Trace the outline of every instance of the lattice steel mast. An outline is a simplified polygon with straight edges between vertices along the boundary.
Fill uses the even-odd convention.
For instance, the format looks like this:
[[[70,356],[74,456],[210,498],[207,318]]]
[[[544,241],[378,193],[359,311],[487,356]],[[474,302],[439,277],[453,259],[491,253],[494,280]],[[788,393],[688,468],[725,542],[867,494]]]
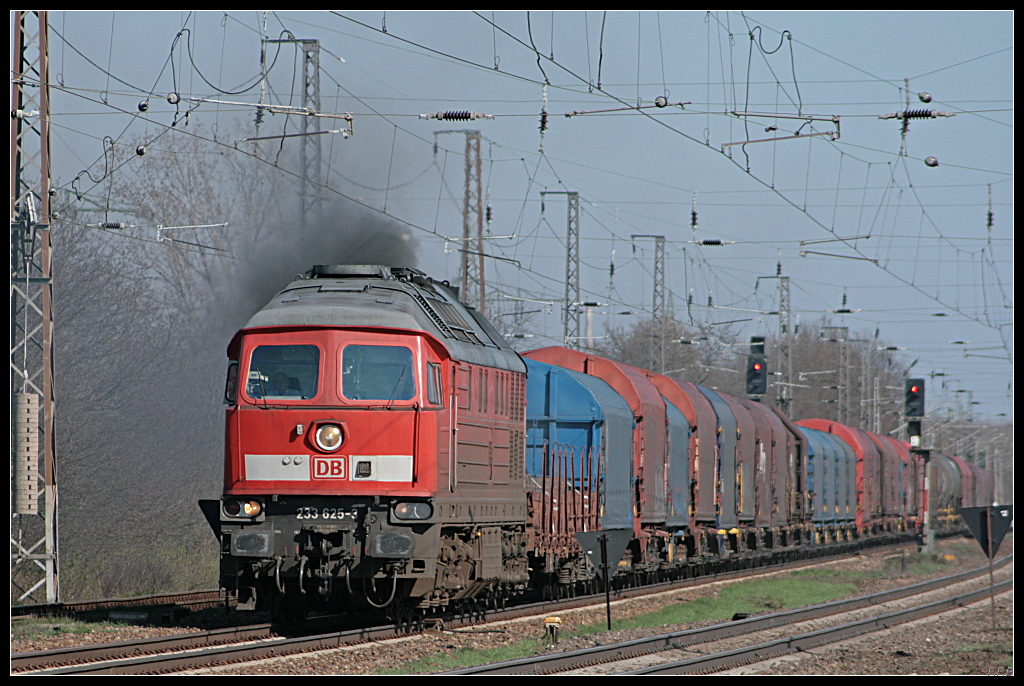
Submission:
[[[665,370],[665,339],[667,335],[667,322],[665,276],[665,237],[661,235],[631,235],[631,240],[643,238],[654,239],[655,245],[652,303],[652,330],[651,365],[652,369],[657,363],[662,374]]]
[[[569,348],[580,348],[580,290],[579,220],[579,193],[572,191],[545,191],[541,193],[542,199],[547,195],[567,195],[567,211],[566,263],[563,320],[563,346]]]
[[[481,135],[479,130],[466,130],[463,224],[463,240],[461,266],[461,287],[460,294],[463,302],[477,309],[481,314],[485,314],[485,298],[484,235],[483,231],[484,221],[482,179]]]
[[[57,559],[57,488],[55,466],[53,362],[53,338],[51,248],[48,28],[46,11],[15,11],[13,32],[11,148],[11,274],[10,291],[11,305],[12,487],[11,562],[12,602],[44,601],[40,588],[45,588],[45,602],[56,602],[59,598]]]
[[[782,377],[778,386],[777,403],[780,409],[787,417],[792,418],[792,412],[794,393],[794,388],[792,350],[794,333],[791,318],[790,282],[789,277],[778,274],[779,309],[779,339],[778,346],[779,356],[777,367]],[[781,265],[777,271],[781,272]]]
[[[320,116],[302,115],[300,162],[301,183],[300,188],[300,217],[302,226],[306,228],[311,220],[319,221],[321,192],[323,186],[322,169],[322,150],[320,138]],[[301,48],[303,55],[303,83],[302,106],[309,113],[320,113],[319,40],[292,38],[263,39],[263,43],[295,43]]]

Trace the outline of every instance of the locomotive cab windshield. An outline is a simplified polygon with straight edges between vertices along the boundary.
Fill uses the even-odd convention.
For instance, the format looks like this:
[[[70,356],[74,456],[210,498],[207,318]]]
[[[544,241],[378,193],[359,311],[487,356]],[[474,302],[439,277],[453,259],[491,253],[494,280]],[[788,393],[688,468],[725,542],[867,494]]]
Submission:
[[[320,361],[320,352],[318,347],[313,345],[260,345],[253,350],[247,379],[246,394],[253,399],[290,398],[309,399],[317,395]]]
[[[348,400],[411,400],[415,393],[413,358],[412,352],[409,348],[398,346],[351,344],[344,347],[342,353],[342,395]]]

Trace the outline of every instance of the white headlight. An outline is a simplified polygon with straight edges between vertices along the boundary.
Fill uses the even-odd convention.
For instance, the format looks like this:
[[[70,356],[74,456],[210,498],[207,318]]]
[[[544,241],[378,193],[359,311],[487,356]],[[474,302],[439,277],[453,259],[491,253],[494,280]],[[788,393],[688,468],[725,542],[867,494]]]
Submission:
[[[344,439],[342,431],[338,425],[330,424],[324,424],[318,427],[315,436],[315,441],[317,445],[322,451],[329,452],[337,450],[341,445]]]

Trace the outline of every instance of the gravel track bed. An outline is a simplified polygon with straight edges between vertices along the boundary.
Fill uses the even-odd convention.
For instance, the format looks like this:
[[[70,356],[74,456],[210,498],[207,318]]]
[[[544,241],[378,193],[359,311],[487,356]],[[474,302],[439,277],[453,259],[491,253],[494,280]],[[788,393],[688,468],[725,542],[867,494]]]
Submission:
[[[126,624],[94,624],[62,622],[53,618],[34,620],[12,620],[11,631],[11,653],[47,650],[102,643],[127,641],[196,632],[236,626],[270,622],[269,613],[255,613],[226,615],[223,608],[210,608],[193,613],[168,626],[138,626]],[[29,621],[38,631],[23,636]]]
[[[609,675],[743,648],[820,630],[904,609],[987,588],[988,580],[987,576],[953,584],[946,587],[868,607],[860,608],[830,616],[812,619],[781,627],[775,627],[742,635],[619,661],[577,669],[562,673],[566,675]],[[806,660],[792,667],[785,662],[800,662],[800,655],[768,661],[751,666],[718,672],[726,675],[768,674],[774,665],[786,665],[780,673],[798,674],[819,672],[814,669],[817,664],[814,660]],[[894,628],[885,632],[891,653],[899,657],[912,657],[924,654],[925,650],[914,652],[903,643],[900,628]],[[863,673],[864,664],[851,663],[843,665],[836,659],[832,674]],[[958,622],[962,608],[921,620],[921,622],[939,621]],[[1012,577],[1012,567],[995,571],[995,582],[999,583]],[[1012,593],[1006,593],[997,598],[997,606],[1012,604]],[[987,632],[992,634],[990,601],[982,603],[989,611],[987,615]],[[862,640],[869,641],[879,633],[842,642],[852,646]],[[828,650],[827,646],[809,651],[812,656]],[[959,640],[971,634],[957,631],[954,635]],[[932,639],[928,639],[925,646],[930,648]],[[960,642],[961,647],[971,642]],[[985,643],[984,639],[974,643]]]
[[[986,599],[973,605],[901,625],[863,637],[813,649],[808,652],[719,673],[729,675],[797,675],[816,674],[827,675],[874,674],[910,675],[1008,675],[1013,673],[1013,592],[996,596],[996,630],[992,628],[991,600]]]
[[[1008,657],[1000,646],[1009,651],[1007,664],[1012,664],[1012,595],[997,599],[1002,608],[997,618],[1002,628],[992,633],[988,606],[964,611],[948,630],[922,629],[921,644],[904,645],[903,633],[878,640],[877,634],[861,640],[816,649],[805,659],[822,661],[776,661],[770,673],[791,674],[959,673],[956,666],[946,666],[952,649],[992,643],[994,647],[980,647],[975,665]],[[202,670],[192,673],[243,674],[371,674],[404,668],[410,661],[470,650],[497,648],[525,639],[537,639],[543,635],[543,616],[454,631],[430,632],[420,635],[344,648]],[[17,652],[93,642],[113,641],[212,628],[207,621],[225,621],[221,610],[199,622],[209,611],[184,619],[184,625],[170,628],[126,627],[97,633],[15,640],[13,630],[11,650]],[[929,576],[872,578],[859,582],[856,595],[863,595],[982,566],[986,561],[975,542],[942,541],[936,546],[940,554],[955,547],[957,555]],[[613,602],[612,614],[615,619],[647,613],[669,604],[714,595],[722,585],[735,582],[721,581],[686,590],[666,592],[644,598]],[[692,624],[623,630],[566,638],[551,648],[549,652],[559,652],[701,626]],[[575,627],[605,622],[604,605],[595,608],[559,612],[563,635],[571,634]],[[825,565],[862,572],[880,571],[886,566],[884,560],[900,554],[889,552],[863,555]],[[908,656],[937,658],[917,669]],[[867,648],[863,659],[856,659],[859,647],[877,643],[878,648]],[[887,651],[894,659],[884,660],[871,650]],[[1000,553],[1008,553],[1013,541],[1006,540]],[[847,651],[827,658],[836,650]],[[980,615],[978,622],[968,619]],[[849,653],[850,660],[839,659]]]

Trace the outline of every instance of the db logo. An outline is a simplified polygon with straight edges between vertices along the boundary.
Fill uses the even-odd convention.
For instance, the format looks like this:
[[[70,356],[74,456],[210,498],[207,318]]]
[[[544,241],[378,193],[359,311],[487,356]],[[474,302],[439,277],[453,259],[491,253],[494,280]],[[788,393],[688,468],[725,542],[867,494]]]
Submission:
[[[313,478],[318,479],[347,479],[344,456],[336,457],[315,457],[313,461]]]

